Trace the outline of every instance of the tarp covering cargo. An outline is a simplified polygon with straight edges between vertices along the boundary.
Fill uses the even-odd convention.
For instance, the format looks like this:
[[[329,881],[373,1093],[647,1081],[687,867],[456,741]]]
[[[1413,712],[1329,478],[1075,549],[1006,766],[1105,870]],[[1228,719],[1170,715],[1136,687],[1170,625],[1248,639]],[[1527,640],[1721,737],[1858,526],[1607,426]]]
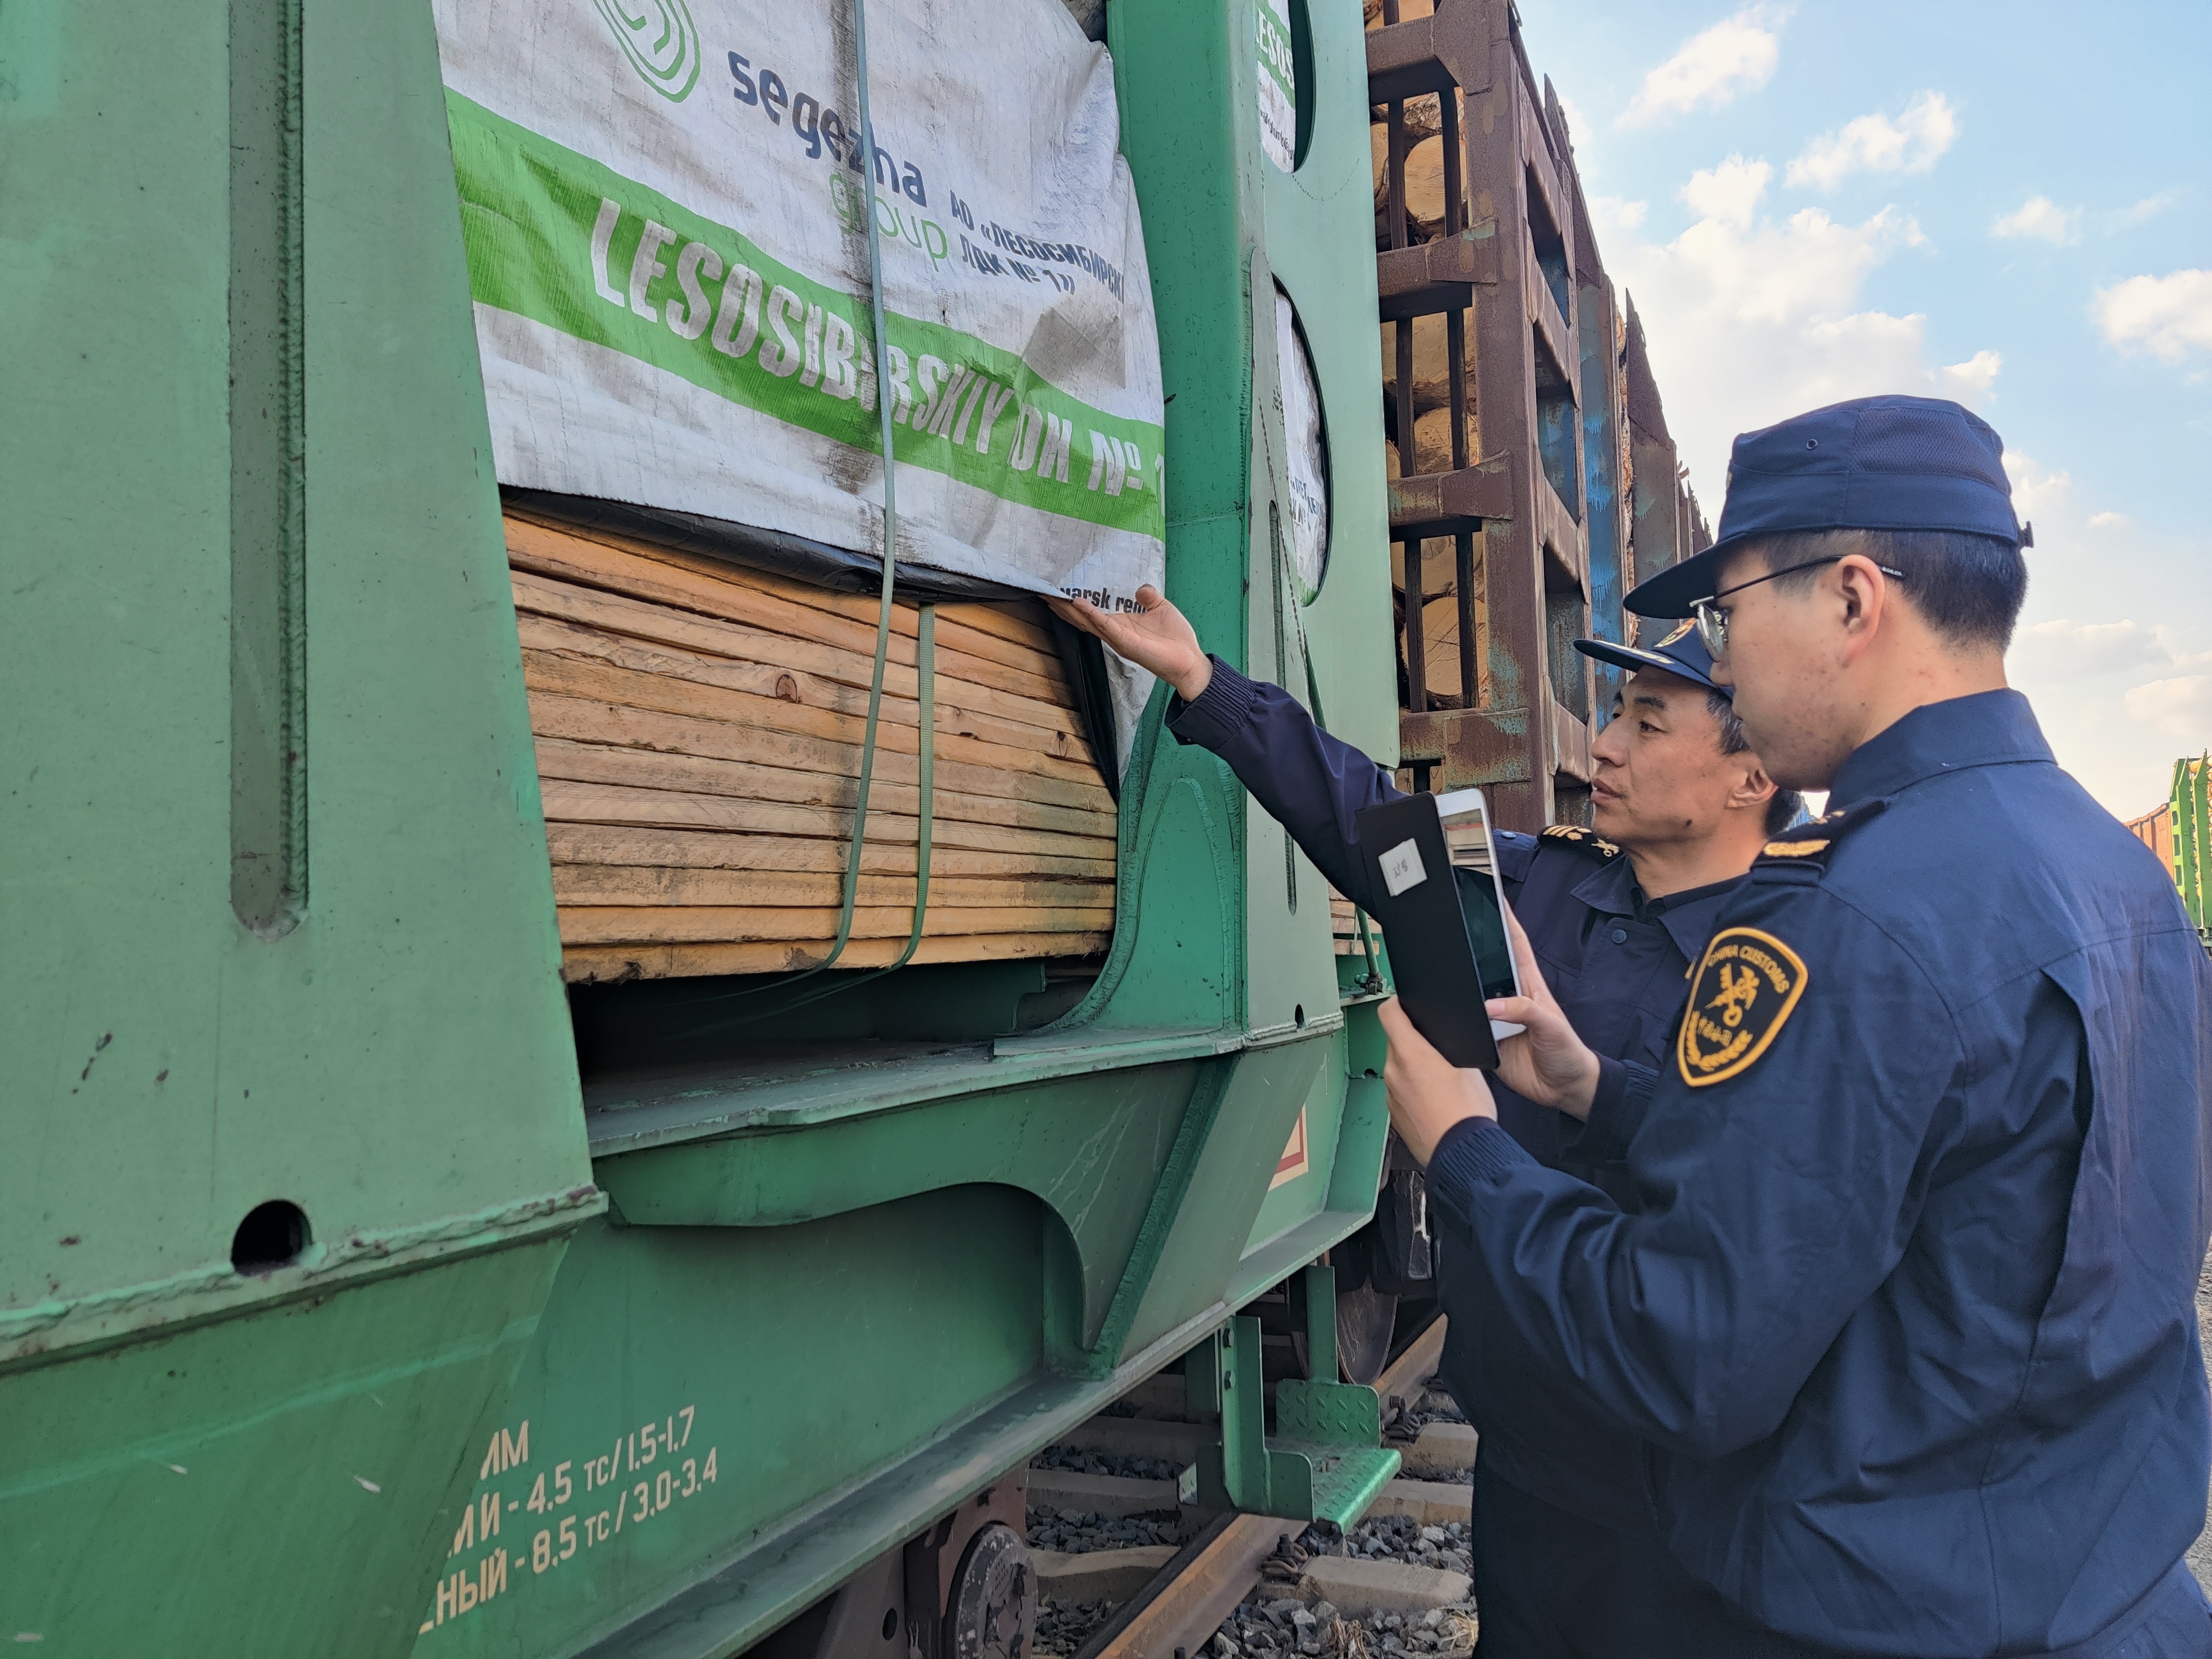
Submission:
[[[1164,572],[1162,398],[1156,330],[1137,205],[1119,140],[1110,60],[1054,0],[873,0],[867,15],[872,135],[860,132],[851,11],[838,0],[438,0],[436,13],[497,474],[503,484],[676,510],[770,529],[880,557],[883,520],[878,390],[893,410],[900,560],[1038,591],[1072,590],[1123,608]],[[866,228],[872,211],[880,232],[889,362],[874,362]],[[1123,744],[1146,684],[1116,687]]]

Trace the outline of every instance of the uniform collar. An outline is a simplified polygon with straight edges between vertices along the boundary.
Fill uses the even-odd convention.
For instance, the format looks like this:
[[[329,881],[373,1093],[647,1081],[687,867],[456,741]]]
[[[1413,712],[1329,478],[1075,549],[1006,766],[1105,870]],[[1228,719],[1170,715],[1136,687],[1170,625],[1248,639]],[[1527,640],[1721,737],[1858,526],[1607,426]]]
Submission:
[[[1674,893],[1656,900],[1646,899],[1635,882],[1632,860],[1625,855],[1610,860],[1592,872],[1572,889],[1572,896],[1598,914],[1659,921],[1685,957],[1694,959],[1705,951],[1720,905],[1742,881],[1741,876]]]
[[[1838,771],[1830,793],[1829,811],[1894,794],[1921,781],[1942,773],[1974,767],[2054,760],[2027,698],[2016,690],[2002,689],[1926,705],[1916,708],[1854,751]]]

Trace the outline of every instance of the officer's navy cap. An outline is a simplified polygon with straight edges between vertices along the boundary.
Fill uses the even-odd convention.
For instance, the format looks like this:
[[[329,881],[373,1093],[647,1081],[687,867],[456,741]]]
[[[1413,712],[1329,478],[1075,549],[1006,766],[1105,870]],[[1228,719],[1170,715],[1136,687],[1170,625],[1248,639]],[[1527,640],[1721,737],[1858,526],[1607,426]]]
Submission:
[[[1683,622],[1649,647],[1620,644],[1592,638],[1574,641],[1575,648],[1587,656],[1632,672],[1648,669],[1665,672],[1712,690],[1731,695],[1729,688],[1717,685],[1711,678],[1712,661],[1692,622]]]
[[[1778,532],[1845,528],[1969,532],[2027,547],[2033,540],[2014,515],[1999,435],[1987,423],[1954,402],[1889,394],[1856,399],[1819,409],[1735,439],[1717,537],[1712,547],[1667,569],[1635,588],[1624,601],[1628,610],[1651,617],[1688,617],[1695,601],[1714,594],[1719,558],[1738,544]]]

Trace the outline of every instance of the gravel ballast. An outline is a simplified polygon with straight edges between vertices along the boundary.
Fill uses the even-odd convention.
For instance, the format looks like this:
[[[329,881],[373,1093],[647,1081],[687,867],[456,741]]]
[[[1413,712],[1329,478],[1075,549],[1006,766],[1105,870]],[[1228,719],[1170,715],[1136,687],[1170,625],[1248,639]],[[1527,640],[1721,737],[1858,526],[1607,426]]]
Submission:
[[[1033,1505],[1027,1510],[1027,1541],[1030,1548],[1048,1550],[1065,1554],[1181,1542],[1180,1512],[1170,1510],[1120,1516],[1056,1510],[1048,1505]]]
[[[1048,1599],[1041,1599],[1036,1613],[1034,1652],[1041,1655],[1067,1656],[1078,1652],[1094,1631],[1113,1615],[1115,1605],[1106,1601],[1062,1606]]]
[[[1051,1446],[1030,1459],[1030,1468],[1146,1480],[1177,1480],[1181,1472],[1177,1465],[1165,1458],[1078,1449],[1064,1446]]]
[[[1344,1616],[1326,1601],[1311,1607],[1297,1598],[1272,1596],[1265,1589],[1237,1607],[1202,1650],[1214,1659],[1242,1659],[1242,1656],[1304,1656],[1310,1659],[1378,1659],[1378,1656],[1406,1654],[1434,1655],[1442,1659],[1464,1659],[1473,1652],[1478,1626],[1472,1603],[1460,1603],[1418,1614],[1378,1613],[1358,1619]]]

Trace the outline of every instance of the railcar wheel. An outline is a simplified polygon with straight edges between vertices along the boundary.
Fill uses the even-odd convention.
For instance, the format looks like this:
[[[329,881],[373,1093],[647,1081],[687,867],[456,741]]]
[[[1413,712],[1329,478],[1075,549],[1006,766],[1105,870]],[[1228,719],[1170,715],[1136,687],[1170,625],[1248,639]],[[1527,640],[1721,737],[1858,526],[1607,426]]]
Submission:
[[[1024,1540],[1012,1527],[995,1522],[980,1530],[969,1544],[953,1584],[947,1614],[952,1659],[1021,1659],[1028,1652],[1033,1626],[1036,1579]]]
[[[1353,1290],[1337,1289],[1335,1315],[1340,1366],[1346,1381],[1360,1384],[1372,1384],[1387,1368],[1399,1297],[1364,1285]]]

